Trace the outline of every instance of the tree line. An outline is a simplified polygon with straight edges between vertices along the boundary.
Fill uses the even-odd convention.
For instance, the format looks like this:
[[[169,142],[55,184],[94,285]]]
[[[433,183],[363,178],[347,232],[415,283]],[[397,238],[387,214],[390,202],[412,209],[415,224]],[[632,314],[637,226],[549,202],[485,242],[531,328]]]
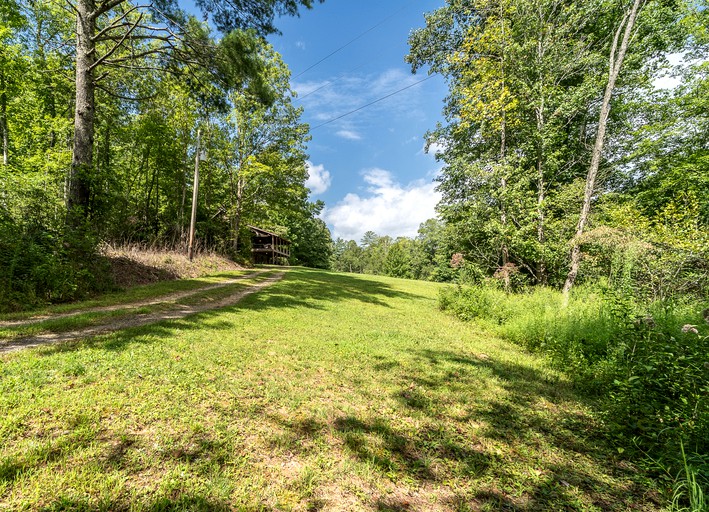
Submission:
[[[657,299],[686,294],[703,297],[709,284],[709,192],[707,100],[707,46],[709,42],[706,5],[696,2],[568,2],[561,0],[449,0],[443,7],[426,15],[426,26],[411,33],[408,60],[415,72],[423,67],[446,78],[450,90],[443,111],[446,120],[426,135],[427,143],[443,149],[437,156],[443,167],[437,179],[442,198],[437,208],[438,220],[426,222],[417,238],[395,240],[367,235],[361,242],[336,240],[332,262],[334,269],[440,280],[462,277],[470,282],[497,281],[506,289],[534,285],[550,286],[568,293],[574,284],[607,280],[633,288],[646,298]],[[657,79],[671,72],[679,85],[673,88],[657,88]],[[430,242],[434,223],[436,243]]]
[[[439,156],[443,164],[438,187],[444,196],[437,209],[449,233],[450,253],[461,253],[476,275],[502,276],[508,287],[514,274],[523,282],[558,287],[568,293],[574,283],[628,272],[654,298],[675,291],[706,292],[707,281],[709,201],[706,158],[709,133],[705,115],[707,104],[707,7],[697,2],[567,2],[560,0],[451,0],[427,17],[426,27],[411,33],[408,59],[415,71],[425,65],[448,80],[450,92],[444,107],[446,122],[427,134],[428,141],[446,149]],[[679,88],[657,89],[654,80],[669,67],[668,55],[685,60]]]

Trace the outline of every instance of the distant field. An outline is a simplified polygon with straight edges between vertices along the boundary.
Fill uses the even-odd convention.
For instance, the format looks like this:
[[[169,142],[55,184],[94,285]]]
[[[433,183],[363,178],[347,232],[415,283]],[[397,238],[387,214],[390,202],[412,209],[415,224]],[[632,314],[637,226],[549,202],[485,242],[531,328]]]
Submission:
[[[284,279],[227,308],[80,341],[0,355],[0,510],[192,510],[297,511],[636,510],[660,510],[656,494],[606,442],[587,402],[575,395],[569,383],[539,358],[437,310],[439,284],[291,268]]]

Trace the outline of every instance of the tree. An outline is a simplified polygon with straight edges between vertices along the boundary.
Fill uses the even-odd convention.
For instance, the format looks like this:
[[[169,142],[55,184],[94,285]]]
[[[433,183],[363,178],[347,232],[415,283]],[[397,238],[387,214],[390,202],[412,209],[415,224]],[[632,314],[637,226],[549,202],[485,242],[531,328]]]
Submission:
[[[583,235],[589,216],[604,144],[607,123],[610,112],[611,100],[624,60],[630,44],[638,14],[643,5],[642,0],[634,0],[619,22],[615,31],[610,49],[610,61],[608,77],[601,105],[595,141],[593,148],[591,161],[586,179],[583,201],[575,236],[572,243],[570,268],[563,289],[564,294],[568,296],[577,276],[581,258],[579,238]]]
[[[333,250],[331,258],[331,268],[336,271],[355,273],[362,273],[364,269],[363,252],[362,248],[357,245],[356,241],[352,240],[345,240],[338,238],[333,245]]]
[[[389,276],[395,277],[413,279],[415,274],[414,263],[414,256],[416,241],[403,237],[399,237],[390,246],[385,259],[383,269],[385,274]]]
[[[672,27],[681,15],[682,6],[654,1],[645,6],[639,23],[634,23],[641,4],[630,6],[626,14],[615,2],[575,3],[562,0],[448,0],[446,6],[427,16],[427,27],[414,32],[410,38],[411,52],[407,58],[414,71],[425,65],[448,78],[450,91],[444,110],[448,122],[427,135],[429,142],[440,142],[446,149],[440,156],[445,165],[438,181],[443,198],[437,209],[445,221],[456,233],[458,251],[490,274],[511,263],[539,284],[562,284],[567,276],[569,252],[566,245],[584,230],[592,198],[599,192],[595,177],[600,167],[602,146],[599,129],[616,137],[627,113],[618,108],[616,118],[610,115],[609,103],[624,57],[629,65],[620,83],[626,93],[645,84],[653,69],[652,60],[680,40],[681,29]],[[587,180],[586,197],[580,218],[573,214],[583,177]],[[608,55],[612,54],[611,83],[601,77]],[[625,53],[632,37],[642,41],[627,59]],[[580,253],[577,248],[571,252],[572,265],[577,271]],[[610,175],[619,169],[606,161],[606,171]],[[597,142],[595,151],[589,147],[589,139]],[[593,123],[594,116],[604,122]]]
[[[296,215],[289,231],[293,244],[291,255],[295,262],[308,267],[327,269],[331,267],[331,259],[333,252],[333,244],[330,232],[323,220],[317,217],[324,206],[323,202],[310,203],[307,212],[303,215]]]
[[[231,144],[225,157],[229,168],[230,214],[234,236],[233,249],[238,251],[238,235],[246,202],[264,201],[269,190],[274,191],[267,203],[273,206],[280,196],[289,198],[288,187],[301,186],[301,195],[306,193],[303,187],[305,176],[305,145],[309,138],[307,125],[300,122],[302,108],[293,107],[292,100],[295,94],[291,91],[289,81],[290,73],[278,54],[269,46],[263,43],[259,50],[265,65],[259,80],[267,89],[272,101],[265,105],[261,98],[248,90],[236,90],[231,95],[232,110],[227,122],[231,133]]]
[[[592,50],[597,39],[590,24],[595,16],[577,5],[551,0],[480,0],[472,3],[453,1],[427,17],[427,27],[414,32],[410,38],[411,52],[407,58],[415,71],[425,63],[448,78],[450,91],[444,111],[449,122],[427,135],[428,139],[442,141],[446,149],[440,157],[445,163],[438,185],[444,197],[438,209],[446,223],[460,227],[461,249],[491,273],[511,262],[521,267],[540,284],[548,282],[549,266],[555,259],[550,253],[563,235],[564,227],[554,219],[557,190],[572,184],[585,151],[578,135],[593,95],[593,70],[596,64]]]
[[[94,170],[93,163],[95,120],[95,93],[98,82],[107,76],[107,72],[99,73],[102,68],[110,67],[133,70],[166,68],[166,64],[171,59],[199,67],[214,65],[213,54],[220,54],[194,23],[185,22],[184,17],[173,2],[168,1],[135,6],[126,0],[77,0],[76,4],[68,6],[76,12],[74,142],[67,205],[72,223],[76,224],[84,221],[89,214],[91,189]],[[223,2],[212,0],[201,0],[196,3],[205,13],[212,14],[215,25],[220,32],[249,29],[255,38],[277,31],[272,21],[277,14],[297,14],[299,6],[312,7],[312,0],[274,0]],[[221,53],[222,57],[238,54],[242,63],[249,59],[248,37],[232,37],[224,40],[225,45],[236,43],[237,47]],[[154,58],[150,63],[133,65],[137,59]],[[237,67],[236,72],[251,71]],[[125,50],[125,55],[116,55]]]

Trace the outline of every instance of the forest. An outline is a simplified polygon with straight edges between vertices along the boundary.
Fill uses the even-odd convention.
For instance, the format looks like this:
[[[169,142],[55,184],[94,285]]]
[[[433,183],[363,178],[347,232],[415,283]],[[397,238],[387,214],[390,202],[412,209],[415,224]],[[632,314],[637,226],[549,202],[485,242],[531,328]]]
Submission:
[[[293,263],[320,266],[326,265],[331,235],[317,215],[324,205],[308,199],[306,161],[308,126],[300,121],[302,111],[293,105],[288,69],[264,37],[276,31],[273,17],[297,13],[298,7],[311,7],[310,0],[238,2],[229,7],[219,2],[197,2],[211,23],[198,20],[169,2],[88,1],[72,2],[10,0],[0,4],[0,133],[3,141],[0,180],[0,307],[9,310],[36,304],[72,300],[108,288],[99,245],[108,243],[187,248],[196,159],[199,163],[199,192],[196,216],[197,245],[245,261],[250,255],[248,224],[256,224],[279,232],[293,241]]]
[[[293,100],[289,69],[264,37],[277,31],[274,20],[313,6],[312,0],[195,1],[208,22],[183,11],[174,2],[5,0],[0,5],[0,310],[13,311],[48,303],[75,300],[110,288],[100,250],[106,244],[135,244],[186,249],[197,165],[200,173],[196,214],[199,245],[244,262],[250,257],[249,224],[269,229],[293,241],[291,264],[348,272],[452,283],[439,294],[440,308],[545,356],[573,379],[576,386],[602,402],[604,424],[621,453],[630,451],[646,462],[652,475],[674,479],[685,470],[684,487],[676,487],[676,503],[704,511],[702,487],[709,482],[709,62],[709,16],[706,1],[658,0],[448,0],[425,17],[425,26],[411,32],[406,62],[417,72],[443,75],[449,92],[442,107],[445,120],[426,134],[427,148],[438,148],[438,216],[421,224],[417,238],[394,238],[368,231],[361,241],[333,239],[320,216],[325,204],[308,199],[306,158],[310,132]]]

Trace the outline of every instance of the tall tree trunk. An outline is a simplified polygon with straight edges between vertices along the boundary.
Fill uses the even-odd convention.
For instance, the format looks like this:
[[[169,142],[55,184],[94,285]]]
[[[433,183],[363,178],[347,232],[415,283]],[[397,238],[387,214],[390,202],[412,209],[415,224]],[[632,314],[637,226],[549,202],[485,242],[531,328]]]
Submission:
[[[74,143],[70,175],[67,206],[70,223],[76,226],[86,220],[89,213],[93,158],[95,107],[95,88],[93,68],[95,60],[95,44],[92,39],[96,30],[94,0],[77,0],[76,5],[77,20],[76,25],[76,87],[74,129]]]
[[[548,278],[545,258],[544,254],[546,238],[545,235],[545,215],[544,211],[545,189],[545,183],[543,171],[542,160],[539,156],[537,166],[538,193],[537,204],[537,236],[541,252],[538,257],[536,268],[537,274],[537,282],[545,286],[548,282]]]
[[[180,239],[181,243],[184,242],[185,234],[185,229],[184,214],[186,199],[188,172],[187,168],[185,168],[182,173],[182,196],[180,205],[179,216],[179,221]],[[185,145],[185,149],[186,161],[190,160],[189,159],[189,152],[188,147],[189,146]]]
[[[642,0],[634,0],[632,7],[623,17],[615,33],[611,48],[609,62],[609,77],[605,90],[600,112],[597,133],[590,165],[587,176],[582,207],[572,247],[570,258],[570,269],[562,292],[567,298],[573,286],[578,273],[581,259],[580,240],[584,232],[590,213],[592,200],[604,145],[606,128],[611,106],[611,101],[617,79],[620,72],[625,55],[629,46],[636,18],[638,13],[642,6]],[[621,31],[624,35],[620,41]]]
[[[160,213],[160,190],[159,173],[159,169],[156,168],[156,181],[155,204],[154,229],[154,235],[157,239],[159,233],[160,225],[160,221],[159,217]]]
[[[501,190],[501,222],[503,230],[501,248],[502,266],[506,268],[509,261],[509,250],[506,237],[507,216],[506,197],[505,199],[507,185],[506,174],[506,140],[507,136],[506,129],[506,111],[503,106],[500,134],[500,161],[502,168],[502,175],[500,184]],[[506,85],[505,66],[505,16],[503,8],[503,4],[501,1],[500,6],[500,18],[502,25],[501,29],[502,39],[502,45],[500,51],[501,89],[501,95],[504,95]],[[503,273],[504,279],[505,289],[509,290],[510,286],[510,276],[507,267]]]
[[[6,82],[4,70],[0,69],[0,131],[2,135],[2,161],[3,165],[8,165],[9,153],[9,136],[7,120],[7,105]]]
[[[244,181],[242,177],[237,178],[236,205],[234,219],[233,223],[234,237],[234,251],[238,251],[238,239],[240,227],[241,220],[243,211],[243,199]]]
[[[145,154],[141,171],[145,168],[145,186],[146,192],[143,215],[144,225],[147,229],[151,222],[150,207],[155,174],[150,172],[150,156],[152,147],[150,143],[146,144]]]
[[[544,117],[544,102],[542,97],[541,104],[537,110],[537,129],[540,136],[539,146],[537,152],[537,189],[537,236],[540,247],[540,252],[536,266],[537,280],[539,284],[546,285],[548,280],[545,257],[544,258],[545,232],[545,220],[544,205],[546,184],[544,174],[544,153],[545,149],[544,144],[543,133],[545,124]]]

